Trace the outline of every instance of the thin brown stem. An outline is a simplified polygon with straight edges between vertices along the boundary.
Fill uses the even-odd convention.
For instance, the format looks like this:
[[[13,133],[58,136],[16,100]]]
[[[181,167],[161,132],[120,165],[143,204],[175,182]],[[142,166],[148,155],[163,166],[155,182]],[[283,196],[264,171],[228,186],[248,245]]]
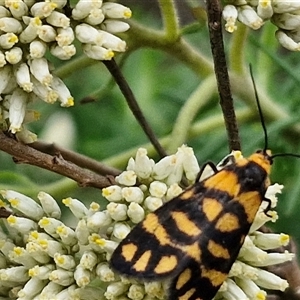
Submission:
[[[98,174],[106,176],[107,175],[115,176],[120,175],[121,171],[115,168],[106,165],[88,157],[67,149],[63,148],[58,145],[54,143],[50,144],[38,141],[28,145],[35,149],[51,155],[62,156],[66,160],[75,164],[80,167],[90,170]]]
[[[227,65],[226,61],[224,48],[222,31],[221,14],[221,8],[219,0],[208,0],[207,2],[208,24],[210,39],[212,53],[214,62],[214,66],[220,98],[220,104],[222,109],[229,142],[229,150],[239,150],[241,149],[237,123],[234,109],[232,95],[231,91]]]
[[[126,100],[128,105],[136,119],[139,123],[145,133],[161,158],[167,155],[166,152],[159,142],[157,138],[149,124],[146,119],[141,109],[138,104],[136,99],[132,91],[122,73],[115,60],[103,61],[103,62],[115,80],[124,96]]]
[[[62,156],[54,156],[47,154],[41,152],[33,148],[23,144],[17,141],[13,138],[6,135],[4,132],[0,131],[0,150],[1,150],[9,154],[14,158],[15,162],[20,163],[28,164],[40,167],[62,175],[70,178],[77,182],[81,186],[88,186],[98,188],[103,188],[109,186],[113,183],[113,179],[96,174],[88,170],[83,169],[72,163],[64,160]]]

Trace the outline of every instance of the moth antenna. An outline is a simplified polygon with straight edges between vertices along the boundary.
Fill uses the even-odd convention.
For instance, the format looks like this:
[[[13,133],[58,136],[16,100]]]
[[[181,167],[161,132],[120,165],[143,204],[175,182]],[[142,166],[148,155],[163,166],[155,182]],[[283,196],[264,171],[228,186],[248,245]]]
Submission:
[[[265,144],[264,149],[264,153],[267,151],[268,147],[268,138],[266,126],[264,119],[264,118],[259,100],[258,94],[254,78],[252,69],[252,65],[250,64],[249,63],[250,74],[254,90],[255,98],[258,110],[261,123],[264,134]]]

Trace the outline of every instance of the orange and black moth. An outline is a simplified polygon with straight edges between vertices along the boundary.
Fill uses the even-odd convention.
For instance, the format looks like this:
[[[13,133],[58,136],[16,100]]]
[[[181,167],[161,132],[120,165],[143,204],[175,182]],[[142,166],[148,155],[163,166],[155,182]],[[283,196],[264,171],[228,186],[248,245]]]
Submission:
[[[272,161],[272,157],[269,151],[262,150],[251,155],[248,159],[241,158],[219,171],[215,168],[213,175],[201,181],[197,181],[183,192],[146,217],[141,223],[137,224],[117,248],[111,257],[111,264],[114,269],[127,276],[147,281],[154,281],[171,278],[169,293],[169,300],[211,300],[227,277],[230,270],[236,258],[258,210],[263,201],[267,201],[268,205],[266,211],[270,208],[270,200],[266,199],[265,194],[269,183],[269,177]]]

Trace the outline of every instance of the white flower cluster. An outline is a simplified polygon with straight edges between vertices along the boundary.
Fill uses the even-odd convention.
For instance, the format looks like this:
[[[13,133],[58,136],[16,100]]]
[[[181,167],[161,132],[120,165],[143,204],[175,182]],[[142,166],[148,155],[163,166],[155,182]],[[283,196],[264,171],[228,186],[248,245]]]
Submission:
[[[21,132],[23,123],[34,120],[38,115],[27,109],[27,105],[36,99],[40,99],[48,103],[53,103],[58,100],[64,108],[74,105],[73,98],[63,81],[52,73],[50,63],[45,57],[46,52],[61,60],[71,59],[76,53],[74,42],[76,38],[82,45],[84,53],[92,59],[101,60],[110,60],[114,55],[114,51],[123,52],[126,48],[126,43],[114,34],[128,30],[129,25],[121,20],[131,17],[130,9],[117,3],[105,2],[101,0],[79,0],[73,8],[69,7],[68,0],[49,0],[43,1],[21,0],[0,0],[0,128],[9,130],[13,133]],[[27,136],[28,143],[33,137]]]
[[[236,21],[237,19],[242,23],[255,30],[260,28],[264,23],[266,21],[270,20],[278,29],[276,33],[276,36],[281,45],[291,51],[300,51],[300,0],[294,0],[286,1],[278,0],[234,0],[224,7],[223,13],[223,17],[226,22],[225,29],[229,32],[236,30]]]
[[[102,193],[109,202],[105,210],[100,211],[99,205],[92,202],[88,208],[77,199],[67,198],[62,201],[70,210],[77,220],[73,229],[61,220],[61,212],[55,200],[43,191],[38,194],[39,203],[26,196],[13,191],[0,191],[4,201],[0,201],[0,206],[14,213],[8,217],[0,219],[0,298],[24,300],[69,300],[97,300],[101,299],[106,300],[148,300],[167,299],[166,282],[141,282],[123,277],[112,270],[109,265],[110,257],[120,241],[128,234],[134,225],[142,220],[148,212],[155,210],[169,200],[181,193],[180,182],[184,174],[188,181],[194,181],[199,170],[199,166],[191,148],[182,146],[175,155],[168,156],[156,163],[148,157],[145,149],[139,149],[135,158],[130,159],[126,170],[115,179],[119,184],[103,189]],[[258,287],[283,290],[288,286],[286,281],[260,268],[266,266],[290,260],[293,255],[289,253],[269,253],[265,251],[288,243],[289,237],[283,234],[265,234],[255,230],[269,220],[276,220],[276,212],[270,212],[273,217],[267,217],[262,208],[256,219],[227,280],[222,286],[215,299],[265,299],[266,293]],[[272,207],[276,205],[276,193],[280,192],[282,186],[274,185],[268,189],[267,196],[272,202]],[[231,162],[229,158],[242,156],[239,151],[221,161],[223,166]],[[207,168],[205,177],[213,170]],[[140,185],[136,186],[137,181]]]

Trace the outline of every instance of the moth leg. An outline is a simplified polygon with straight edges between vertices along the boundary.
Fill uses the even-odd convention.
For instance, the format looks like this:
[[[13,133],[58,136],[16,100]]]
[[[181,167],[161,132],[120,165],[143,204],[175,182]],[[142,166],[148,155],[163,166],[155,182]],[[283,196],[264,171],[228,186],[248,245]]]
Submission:
[[[265,198],[262,200],[267,202],[267,206],[264,210],[265,215],[269,217],[271,217],[273,216],[268,213],[271,208],[271,205],[272,203],[270,199],[264,197]]]
[[[196,178],[195,182],[198,182],[200,179],[204,171],[207,166],[210,166],[214,173],[217,173],[218,171],[217,167],[216,166],[213,162],[209,161],[210,162],[206,162],[201,168]]]

